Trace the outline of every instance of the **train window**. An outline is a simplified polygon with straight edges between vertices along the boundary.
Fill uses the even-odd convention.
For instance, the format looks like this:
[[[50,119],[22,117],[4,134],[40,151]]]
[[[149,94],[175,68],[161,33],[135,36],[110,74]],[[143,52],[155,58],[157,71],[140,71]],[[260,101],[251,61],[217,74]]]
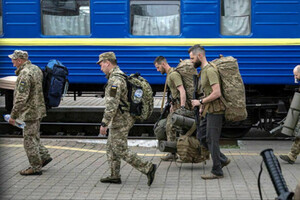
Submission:
[[[2,11],[2,0],[0,0],[0,35],[4,34],[3,33],[3,24]]]
[[[42,24],[42,33],[45,35],[90,35],[90,4],[89,0],[41,0]]]
[[[249,35],[251,31],[250,25],[251,15],[251,0],[221,0],[221,34],[224,35]]]
[[[131,18],[130,16],[131,24],[131,34],[134,35],[150,36],[153,35],[180,35],[180,0],[158,0],[154,1],[150,0],[130,0],[130,6]]]

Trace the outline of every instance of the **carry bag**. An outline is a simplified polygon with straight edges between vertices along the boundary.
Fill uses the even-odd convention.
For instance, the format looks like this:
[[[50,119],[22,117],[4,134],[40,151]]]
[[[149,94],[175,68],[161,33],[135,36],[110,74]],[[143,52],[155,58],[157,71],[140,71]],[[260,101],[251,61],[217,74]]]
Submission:
[[[135,73],[128,76],[125,74],[118,74],[125,78],[127,86],[128,92],[128,97],[129,111],[130,113],[136,120],[143,121],[149,118],[153,112],[154,104],[153,92],[151,87],[147,80],[142,77],[139,73]]]
[[[60,103],[62,98],[67,92],[69,83],[67,78],[68,74],[68,69],[59,61],[54,59],[49,61],[47,65],[43,71],[43,88],[44,98],[47,110],[53,107],[58,107]]]
[[[221,91],[222,95],[221,100],[224,104],[226,108],[225,113],[225,117],[226,121],[232,121],[232,122],[245,120],[247,117],[246,103],[245,90],[244,84],[239,70],[238,64],[236,59],[231,56],[224,57],[220,54],[220,58],[214,60],[209,63],[218,70],[220,79]]]
[[[177,154],[179,155],[181,162],[188,163],[197,163],[205,161],[209,159],[209,151],[208,151],[203,147],[201,146],[199,140],[194,136],[182,135],[178,138],[177,145]]]
[[[193,75],[197,75],[197,71],[190,59],[186,59],[184,60],[180,59],[180,62],[175,69],[181,76],[182,77],[183,85],[186,91],[186,102],[189,108],[192,108],[191,101],[193,99],[194,85],[193,79]]]

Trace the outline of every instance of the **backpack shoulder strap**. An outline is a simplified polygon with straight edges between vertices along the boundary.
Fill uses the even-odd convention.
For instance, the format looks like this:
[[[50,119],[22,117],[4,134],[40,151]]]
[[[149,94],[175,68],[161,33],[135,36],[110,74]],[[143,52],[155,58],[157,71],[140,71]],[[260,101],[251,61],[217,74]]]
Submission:
[[[167,72],[167,76],[166,76],[164,88],[163,97],[161,105],[161,113],[163,110],[164,105],[166,90],[167,92],[167,80],[170,73],[171,72]],[[168,69],[171,70],[171,69],[172,68]]]

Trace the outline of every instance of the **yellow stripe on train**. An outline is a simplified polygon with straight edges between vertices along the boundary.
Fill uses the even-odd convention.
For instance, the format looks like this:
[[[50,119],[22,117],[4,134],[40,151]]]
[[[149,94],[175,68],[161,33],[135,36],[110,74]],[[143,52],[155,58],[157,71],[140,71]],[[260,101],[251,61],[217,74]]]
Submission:
[[[83,46],[147,46],[191,46],[195,44],[200,44],[204,46],[272,46],[295,45],[300,45],[300,38],[290,39],[286,38],[284,39],[280,38],[276,39],[258,38],[232,38],[228,39],[222,38],[206,38],[208,39],[190,38],[186,39],[180,38],[106,38],[43,38],[2,38],[0,41],[0,46]]]

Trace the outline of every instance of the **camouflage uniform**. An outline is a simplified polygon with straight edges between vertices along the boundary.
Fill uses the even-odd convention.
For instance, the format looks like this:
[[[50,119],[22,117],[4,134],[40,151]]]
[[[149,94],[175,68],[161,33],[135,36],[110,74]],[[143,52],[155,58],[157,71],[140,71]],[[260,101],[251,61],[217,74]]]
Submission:
[[[300,118],[299,120],[296,127],[294,132],[296,137],[295,140],[292,145],[291,150],[288,154],[288,157],[294,162],[296,161],[298,154],[299,156],[300,150]]]
[[[103,118],[102,123],[108,124],[109,134],[106,148],[107,150],[107,155],[108,163],[111,169],[111,177],[120,178],[120,171],[121,159],[125,160],[125,161],[144,174],[147,174],[152,166],[152,162],[145,161],[139,157],[138,157],[136,153],[132,153],[128,148],[127,142],[127,138],[129,131],[133,125],[135,121],[128,111],[123,106],[122,110],[125,111],[122,113],[119,107],[121,103],[121,99],[125,102],[127,102],[127,92],[126,81],[122,76],[123,72],[116,65],[109,73],[109,75],[107,75],[108,81],[107,85],[105,89],[105,109]]]
[[[166,128],[167,141],[176,141],[176,134],[178,130],[178,127],[175,127],[172,123],[172,116],[176,110],[180,108],[180,93],[177,88],[178,86],[183,85],[183,82],[180,74],[173,68],[171,68],[168,73],[167,82],[168,87],[171,92],[172,100],[173,112],[170,112],[167,117]]]
[[[291,160],[295,162],[297,158],[298,154],[299,156],[300,150],[300,138],[298,137],[296,138],[295,139],[295,140],[292,145],[291,150],[288,154],[288,156]]]
[[[288,154],[288,156],[291,160],[295,162],[297,158],[297,157],[300,153],[300,119],[299,119],[296,127],[294,132],[295,134],[295,138],[296,136],[295,140],[292,145],[291,150]]]
[[[17,76],[18,76],[14,93],[14,98],[13,107],[11,113],[11,118],[20,120],[25,122],[26,125],[23,131],[24,141],[24,147],[31,166],[34,172],[40,171],[42,166],[42,162],[50,158],[48,151],[40,142],[40,136],[39,132],[40,124],[41,119],[46,116],[46,111],[43,94],[42,83],[42,72],[38,66],[34,65],[27,59],[15,72]],[[22,58],[26,54],[28,59],[28,54],[23,51],[17,50],[13,54],[8,57],[15,59],[17,58],[13,56],[18,56]]]

